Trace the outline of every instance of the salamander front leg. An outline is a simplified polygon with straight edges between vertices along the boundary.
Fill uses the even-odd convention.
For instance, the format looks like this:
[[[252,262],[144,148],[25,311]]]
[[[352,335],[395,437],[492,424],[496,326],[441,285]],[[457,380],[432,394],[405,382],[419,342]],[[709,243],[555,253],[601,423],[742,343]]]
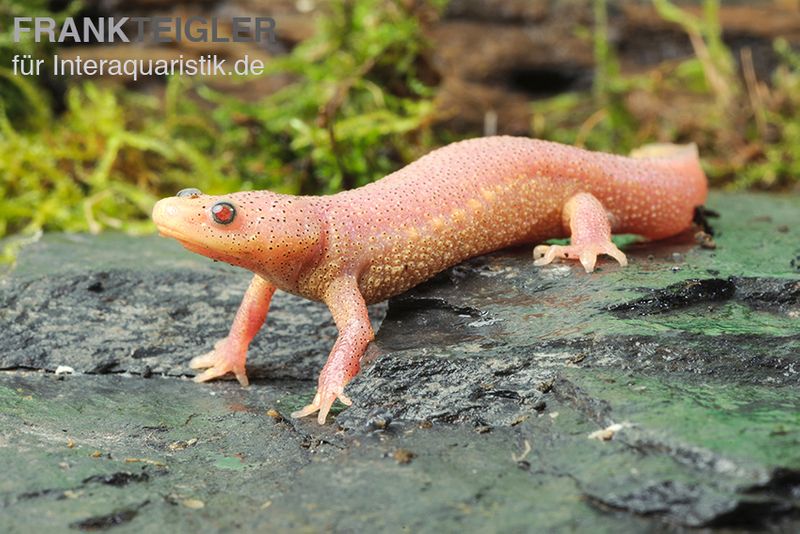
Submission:
[[[265,321],[269,308],[270,302],[276,287],[255,274],[245,294],[235,317],[228,336],[216,343],[214,350],[204,355],[192,359],[189,365],[194,369],[207,369],[194,378],[194,382],[204,382],[232,372],[243,387],[249,384],[245,368],[248,346]]]
[[[292,417],[302,417],[318,412],[317,420],[319,424],[324,424],[329,410],[337,398],[346,405],[351,405],[352,401],[343,393],[345,385],[357,374],[360,368],[360,361],[369,343],[374,337],[365,302],[358,289],[355,278],[346,277],[334,282],[326,295],[325,301],[329,308],[339,331],[339,335],[319,378],[317,392],[312,403],[298,411],[292,413]]]
[[[571,238],[569,246],[551,245],[539,245],[534,248],[533,255],[535,260],[534,265],[541,266],[549,264],[556,258],[579,260],[587,272],[593,272],[598,255],[605,254],[614,258],[623,266],[627,265],[626,255],[611,242],[611,226],[609,222],[607,212],[598,199],[589,193],[577,193],[564,206],[563,214],[564,222],[569,224]]]

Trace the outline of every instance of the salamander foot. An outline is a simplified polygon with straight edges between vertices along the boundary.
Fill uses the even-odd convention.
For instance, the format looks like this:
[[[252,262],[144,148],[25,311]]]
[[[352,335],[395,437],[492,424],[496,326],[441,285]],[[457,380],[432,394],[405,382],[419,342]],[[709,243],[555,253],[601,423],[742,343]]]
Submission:
[[[628,262],[625,254],[616,247],[611,241],[599,243],[586,243],[579,245],[570,245],[566,246],[558,245],[540,245],[535,247],[533,251],[534,265],[539,266],[547,265],[557,258],[571,259],[580,261],[587,273],[593,272],[597,260],[597,256],[604,254],[613,257],[621,266],[626,266]]]
[[[241,385],[247,387],[249,384],[245,368],[245,364],[247,353],[247,349],[241,350],[229,343],[227,337],[217,342],[214,349],[206,354],[193,358],[189,364],[192,369],[205,369],[205,371],[193,379],[196,382],[205,382],[220,377],[229,373],[233,373]]]

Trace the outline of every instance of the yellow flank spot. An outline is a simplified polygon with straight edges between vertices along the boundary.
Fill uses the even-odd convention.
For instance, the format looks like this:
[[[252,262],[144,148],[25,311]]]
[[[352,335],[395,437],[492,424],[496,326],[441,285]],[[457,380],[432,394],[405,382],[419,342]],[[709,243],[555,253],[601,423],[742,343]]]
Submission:
[[[443,227],[445,223],[442,217],[441,216],[437,216],[431,219],[431,224],[433,228],[438,230],[439,229]]]
[[[463,220],[465,218],[466,214],[465,210],[464,210],[460,208],[456,208],[452,213],[452,218],[457,221],[459,220]]]
[[[469,199],[467,202],[468,207],[473,210],[475,211],[479,211],[482,207],[482,205],[478,200],[474,199]]]
[[[419,233],[415,227],[411,227],[407,229],[406,235],[411,239],[415,239],[419,238],[420,234]]]
[[[482,196],[488,201],[493,201],[496,197],[496,193],[490,189],[482,188],[484,189],[481,189]]]
[[[395,277],[402,274],[406,267],[403,265],[391,265],[386,267],[389,272],[390,276]]]

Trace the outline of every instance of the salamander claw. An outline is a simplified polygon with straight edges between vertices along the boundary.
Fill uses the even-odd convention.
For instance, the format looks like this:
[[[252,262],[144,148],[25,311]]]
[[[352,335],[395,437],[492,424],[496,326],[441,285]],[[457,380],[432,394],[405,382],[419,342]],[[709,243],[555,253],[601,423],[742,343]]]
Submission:
[[[534,266],[542,266],[551,263],[556,257],[559,248],[564,248],[556,245],[537,245],[533,250]]]
[[[225,338],[216,344],[214,350],[192,359],[188,365],[193,369],[205,369],[205,371],[194,378],[194,382],[205,382],[225,375],[232,372],[236,377],[239,383],[246,388],[249,384],[245,368],[246,354],[246,350],[243,352],[230,349],[227,344]]]
[[[352,400],[343,393],[343,386],[337,386],[330,389],[325,386],[321,386],[316,394],[312,403],[299,410],[292,413],[291,416],[295,418],[305,417],[318,411],[317,422],[321,425],[325,424],[327,416],[333,404],[337,398],[344,404],[348,406],[352,405]]]

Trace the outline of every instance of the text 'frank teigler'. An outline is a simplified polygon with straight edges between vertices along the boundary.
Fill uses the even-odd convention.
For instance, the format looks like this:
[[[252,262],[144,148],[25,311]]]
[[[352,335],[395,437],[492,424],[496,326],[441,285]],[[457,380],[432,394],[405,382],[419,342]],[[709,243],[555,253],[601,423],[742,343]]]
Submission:
[[[178,42],[182,41],[223,43],[228,42],[276,42],[275,33],[275,20],[270,17],[234,17],[228,18],[191,16],[187,17],[126,17],[75,18],[69,17],[59,24],[52,17],[14,17],[13,40],[18,42],[26,36],[32,36],[35,42],[68,43],[123,43],[148,41],[157,43]]]

